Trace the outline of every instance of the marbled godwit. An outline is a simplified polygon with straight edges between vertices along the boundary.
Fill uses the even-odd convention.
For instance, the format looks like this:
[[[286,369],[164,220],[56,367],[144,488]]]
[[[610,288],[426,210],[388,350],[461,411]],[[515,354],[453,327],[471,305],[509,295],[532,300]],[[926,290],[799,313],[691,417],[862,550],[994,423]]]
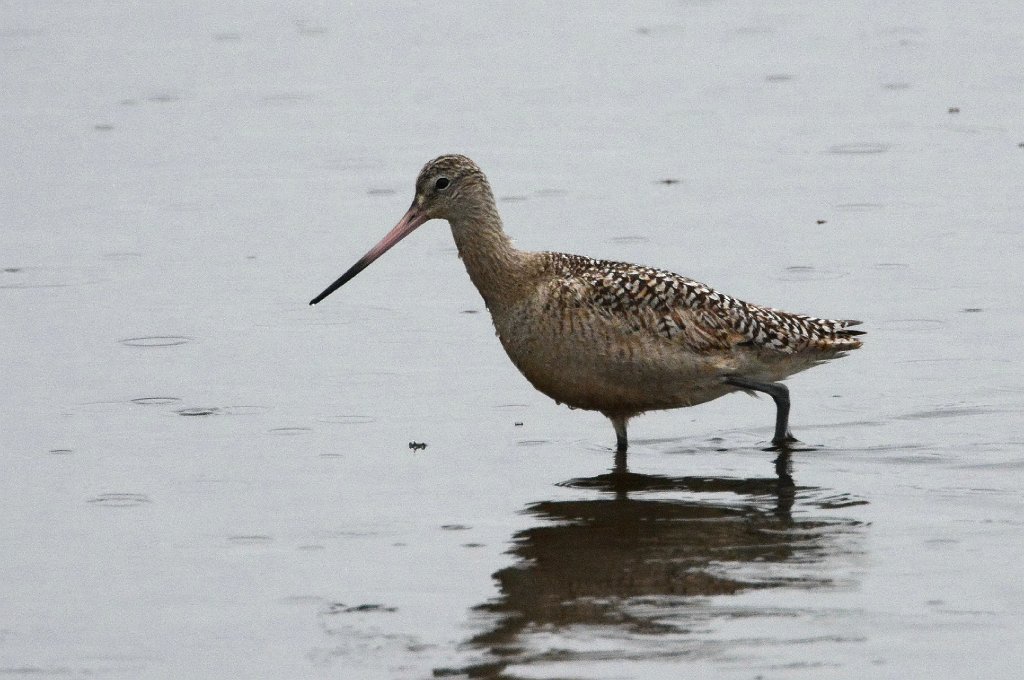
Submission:
[[[779,380],[861,346],[860,331],[850,329],[858,321],[821,319],[753,305],[714,291],[702,283],[658,269],[567,254],[518,250],[504,231],[490,186],[482,170],[465,155],[446,155],[428,162],[418,175],[414,202],[395,227],[345,273],[309,303],[317,304],[422,224],[432,219],[448,220],[460,256],[492,316],[498,336],[510,359],[537,390],[569,407],[599,411],[612,421],[620,454],[627,450],[627,421],[645,411],[693,406],[738,390],[769,394],[777,408],[773,445],[784,448],[793,440],[788,428],[789,392]]]

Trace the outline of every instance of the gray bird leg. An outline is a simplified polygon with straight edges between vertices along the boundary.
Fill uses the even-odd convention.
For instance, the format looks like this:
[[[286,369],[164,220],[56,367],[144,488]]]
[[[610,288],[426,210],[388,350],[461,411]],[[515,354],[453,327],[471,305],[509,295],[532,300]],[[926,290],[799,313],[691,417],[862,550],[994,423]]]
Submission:
[[[608,416],[612,422],[616,435],[616,452],[624,454],[628,448],[627,430],[626,427],[628,419],[620,416]]]
[[[744,389],[760,392],[767,394],[772,398],[776,405],[777,411],[775,433],[772,443],[776,446],[784,447],[797,440],[791,434],[788,427],[788,419],[790,408],[789,389],[782,383],[766,383],[739,376],[727,376],[724,381],[728,384]]]

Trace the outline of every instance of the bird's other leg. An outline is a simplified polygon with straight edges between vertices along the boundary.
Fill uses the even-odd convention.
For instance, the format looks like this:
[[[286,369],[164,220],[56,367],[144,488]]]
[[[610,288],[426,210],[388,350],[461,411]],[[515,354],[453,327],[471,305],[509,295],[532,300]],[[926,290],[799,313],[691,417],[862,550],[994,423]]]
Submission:
[[[740,376],[729,376],[724,379],[726,383],[740,388],[764,393],[769,395],[776,404],[777,409],[775,433],[772,442],[775,446],[784,447],[790,443],[797,441],[790,432],[788,426],[788,419],[790,408],[789,389],[782,383],[772,383],[762,382]]]

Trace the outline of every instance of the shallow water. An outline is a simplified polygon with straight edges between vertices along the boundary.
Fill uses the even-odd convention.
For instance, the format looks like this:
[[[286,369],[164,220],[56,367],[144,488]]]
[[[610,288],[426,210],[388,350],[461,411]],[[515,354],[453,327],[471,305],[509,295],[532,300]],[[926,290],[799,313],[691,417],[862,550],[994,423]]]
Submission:
[[[6,389],[0,400],[0,674],[64,677],[621,678],[1012,678],[1024,662],[1024,589],[1019,556],[1024,534],[1024,371],[1013,349],[1024,323],[1022,251],[1024,77],[1018,67],[1024,12],[1017,3],[903,3],[897,10],[872,3],[672,3],[625,6],[411,4],[385,9],[261,1],[215,8],[186,0],[138,8],[103,2],[21,4],[0,9],[3,198],[0,202],[0,290]],[[564,250],[667,267],[754,302],[825,316],[864,318],[867,344],[849,357],[792,378],[793,430],[804,443],[787,461],[764,449],[772,427],[772,403],[741,396],[634,420],[628,471],[613,470],[612,429],[601,416],[558,407],[531,389],[505,358],[443,223],[426,226],[317,308],[305,303],[374,243],[407,208],[416,172],[429,157],[454,150],[472,155],[491,176],[508,229],[524,248]]]

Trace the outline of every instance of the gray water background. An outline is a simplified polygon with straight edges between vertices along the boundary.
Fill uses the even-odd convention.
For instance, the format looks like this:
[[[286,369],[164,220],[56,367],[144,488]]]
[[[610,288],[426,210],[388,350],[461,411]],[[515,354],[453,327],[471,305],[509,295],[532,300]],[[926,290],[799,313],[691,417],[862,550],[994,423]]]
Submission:
[[[1024,6],[1016,2],[744,2],[554,3],[94,2],[0,5],[0,345],[5,353],[0,414],[0,676],[114,678],[691,678],[1014,678],[1024,664],[1023,526],[1022,211],[1024,204]],[[421,164],[449,151],[470,154],[490,175],[507,228],[522,248],[560,250],[666,267],[744,299],[809,314],[865,319],[866,346],[847,358],[792,378],[794,432],[808,446],[791,457],[793,487],[781,483],[765,441],[771,436],[772,403],[736,394],[692,409],[647,415],[633,422],[629,484],[611,478],[613,431],[602,416],[558,407],[527,385],[504,355],[443,223],[430,223],[317,308],[305,304],[389,229],[406,208]]]

